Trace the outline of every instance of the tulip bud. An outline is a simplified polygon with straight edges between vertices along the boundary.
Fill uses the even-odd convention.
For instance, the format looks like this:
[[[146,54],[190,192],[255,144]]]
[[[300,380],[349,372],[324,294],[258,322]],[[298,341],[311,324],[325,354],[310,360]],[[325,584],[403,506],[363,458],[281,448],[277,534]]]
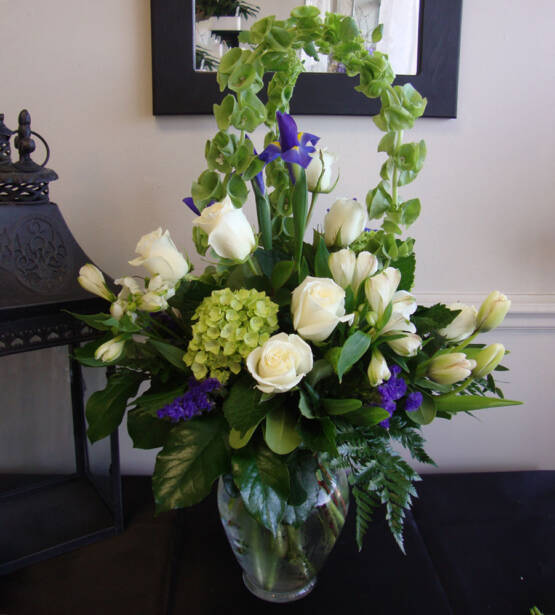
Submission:
[[[98,347],[95,353],[95,358],[106,363],[112,362],[118,359],[123,352],[125,344],[125,339],[121,336],[117,336]]]
[[[477,310],[474,306],[456,302],[447,306],[450,311],[461,311],[448,326],[438,331],[441,335],[451,342],[459,342],[469,337],[476,329]]]
[[[316,148],[309,165],[306,170],[307,187],[310,192],[328,193],[333,189],[332,168],[336,158],[334,154],[329,152],[325,149]],[[318,179],[320,182],[318,186]]]
[[[328,247],[334,246],[345,247],[352,243],[363,231],[367,224],[368,220],[368,214],[365,205],[353,199],[342,198],[335,201],[324,219],[324,234],[325,242]]]
[[[352,282],[352,287],[355,294],[356,295],[362,282],[371,276],[377,271],[378,265],[378,260],[375,255],[367,251],[362,251],[357,255],[354,274]]]
[[[373,352],[372,357],[367,372],[370,384],[372,387],[376,387],[384,382],[384,380],[389,380],[391,374],[384,357],[380,351],[376,349]]]
[[[477,327],[480,332],[487,332],[499,326],[503,321],[511,305],[511,301],[503,294],[498,291],[492,291],[480,307],[477,318]]]
[[[427,374],[430,379],[440,384],[450,385],[465,379],[469,377],[472,371],[476,366],[476,361],[467,358],[464,353],[449,353],[434,357],[430,363]]]
[[[335,282],[345,289],[351,284],[355,270],[356,262],[356,256],[354,252],[347,247],[336,252],[331,253],[328,260],[328,264],[333,278]]]
[[[401,274],[399,270],[391,267],[389,267],[380,273],[366,280],[365,285],[365,293],[371,309],[375,311],[381,316],[391,301],[401,279]]]
[[[477,378],[482,378],[486,376],[498,366],[505,354],[505,349],[503,345],[498,343],[494,343],[484,348],[475,356],[476,366],[471,374]]]
[[[80,267],[78,279],[79,284],[86,290],[109,301],[113,301],[115,298],[113,294],[107,287],[103,274],[97,267],[90,263]]]
[[[408,357],[415,356],[422,345],[422,338],[416,334],[408,331],[403,337],[387,342],[390,348],[397,354],[401,356]]]

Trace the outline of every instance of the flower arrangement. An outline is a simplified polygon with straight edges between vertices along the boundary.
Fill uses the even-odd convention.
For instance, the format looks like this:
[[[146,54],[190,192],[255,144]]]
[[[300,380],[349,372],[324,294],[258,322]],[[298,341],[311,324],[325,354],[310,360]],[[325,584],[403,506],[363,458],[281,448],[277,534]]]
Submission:
[[[175,246],[167,231],[157,230],[141,238],[131,265],[147,269],[147,277],[129,276],[114,281],[122,288],[116,297],[97,268],[90,264],[80,270],[81,285],[110,302],[109,313],[78,316],[107,335],[77,351],[84,365],[116,366],[104,390],[92,394],[87,406],[88,433],[92,442],[108,435],[119,425],[128,407],[127,426],[136,448],[159,448],[152,482],[157,512],[193,505],[207,496],[220,476],[228,497],[239,499],[249,515],[291,562],[306,570],[309,558],[300,555],[298,528],[308,519],[331,472],[345,468],[356,506],[356,536],[359,547],[375,509],[384,505],[389,528],[403,549],[403,519],[415,493],[416,472],[391,447],[397,441],[419,462],[434,463],[424,450],[421,427],[436,419],[451,419],[456,413],[519,403],[504,399],[493,378],[506,352],[501,344],[484,345],[474,341],[479,333],[494,329],[503,321],[511,302],[494,290],[478,309],[464,304],[419,306],[411,293],[415,274],[414,239],[401,235],[420,216],[420,200],[401,197],[401,189],[415,179],[424,164],[425,142],[403,142],[403,134],[425,110],[426,101],[411,85],[393,86],[394,74],[385,54],[368,51],[351,18],[304,6],[294,9],[286,21],[266,17],[241,34],[242,48],[233,48],[222,58],[217,77],[221,89],[230,91],[213,109],[219,132],[205,144],[206,169],[192,185],[191,196],[183,200],[191,211],[195,249],[210,262],[201,275],[194,275],[189,260]],[[384,133],[377,150],[386,154],[378,184],[363,199],[336,198],[325,216],[323,229],[313,229],[310,241],[304,241],[320,195],[332,193],[339,181],[333,155],[321,146],[320,137],[300,130],[288,112],[294,84],[303,67],[299,52],[313,56],[329,54],[360,82],[355,89],[382,102],[373,123]],[[337,536],[347,510],[341,495],[329,489],[334,505],[324,524]],[[255,198],[258,226],[255,232],[242,210],[250,193]],[[251,133],[263,123],[268,128],[263,144]],[[266,105],[258,96],[270,71]],[[382,220],[380,229],[368,229],[369,220]],[[380,27],[373,33],[373,43],[381,39]],[[142,382],[150,387],[137,395]],[[275,564],[267,575],[275,579]]]

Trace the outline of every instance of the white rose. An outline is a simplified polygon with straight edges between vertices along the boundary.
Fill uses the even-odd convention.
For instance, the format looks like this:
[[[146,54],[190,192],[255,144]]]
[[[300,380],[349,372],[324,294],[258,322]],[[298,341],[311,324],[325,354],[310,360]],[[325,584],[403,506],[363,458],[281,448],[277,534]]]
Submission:
[[[125,341],[122,336],[118,336],[104,343],[97,348],[95,352],[95,359],[108,363],[117,360],[121,355],[124,349]]]
[[[406,318],[408,318],[415,312],[417,308],[417,304],[415,299],[409,292],[405,291],[398,291],[394,293],[392,301],[393,301],[392,309],[393,313],[397,313],[402,315]]]
[[[464,353],[449,353],[435,357],[430,363],[427,374],[430,379],[440,384],[450,385],[465,379],[469,377],[472,371],[477,365],[476,360],[469,360]]]
[[[208,243],[220,257],[235,260],[245,260],[253,250],[256,244],[256,240],[251,225],[241,210],[234,207],[228,195],[223,201],[204,208],[200,216],[193,220],[193,225],[197,226],[207,233]]]
[[[447,306],[452,311],[460,310],[460,312],[448,326],[440,330],[439,333],[448,340],[452,342],[459,342],[469,337],[476,330],[477,316],[477,310],[475,306],[456,302]]]
[[[269,338],[264,345],[255,349],[248,355],[246,363],[249,371],[253,377],[258,383],[257,388],[265,393],[278,393],[288,391],[298,384],[305,375],[313,369],[313,356],[310,346],[297,335],[293,334],[280,333]]]
[[[306,175],[308,190],[312,192],[316,191],[317,186],[319,192],[328,193],[333,187],[333,164],[336,159],[335,155],[324,148],[316,148],[316,151],[312,154],[312,158],[310,163],[306,170]],[[317,185],[320,178],[320,186]]]
[[[169,231],[162,232],[162,228],[158,229],[142,237],[139,241],[135,250],[140,256],[128,262],[132,265],[137,266],[143,266],[153,275],[160,274],[164,280],[173,285],[186,275],[189,270],[189,266],[187,261],[177,249],[170,237]]]
[[[379,350],[375,349],[372,354],[372,357],[367,372],[367,373],[371,387],[376,387],[384,382],[384,380],[389,380],[391,373],[383,355]]]
[[[318,278],[309,276],[293,291],[291,306],[294,328],[303,338],[318,342],[326,339],[340,322],[352,322],[355,314],[345,315],[345,291],[330,278]]]
[[[360,286],[364,280],[375,274],[378,268],[378,260],[375,255],[367,251],[362,251],[357,255],[355,270],[352,282],[352,287],[355,294],[357,293]]]
[[[388,268],[366,280],[365,287],[365,293],[371,309],[381,316],[389,304],[392,300],[401,279],[401,274],[399,270],[391,267]]]
[[[355,271],[357,258],[354,252],[348,248],[344,248],[329,255],[328,264],[334,280],[344,289],[351,285]]]
[[[114,296],[107,286],[103,274],[97,267],[90,263],[80,267],[78,279],[79,284],[87,291],[106,299],[113,302]]]
[[[365,205],[356,200],[352,199],[343,198],[335,201],[324,219],[324,234],[326,245],[329,247],[333,246],[346,247],[351,243],[362,233],[368,222],[368,213]]]

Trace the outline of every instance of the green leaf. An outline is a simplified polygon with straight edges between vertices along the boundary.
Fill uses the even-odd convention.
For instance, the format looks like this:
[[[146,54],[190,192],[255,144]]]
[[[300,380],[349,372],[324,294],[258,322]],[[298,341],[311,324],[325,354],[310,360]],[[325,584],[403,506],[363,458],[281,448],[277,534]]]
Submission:
[[[272,272],[271,280],[272,282],[272,287],[276,290],[280,288],[288,281],[292,274],[294,270],[294,261],[281,261],[277,263]]]
[[[453,413],[460,412],[467,412],[475,410],[507,406],[520,405],[524,402],[519,401],[495,398],[486,397],[478,395],[457,395],[453,396],[438,396],[434,398],[435,406],[437,411]]]
[[[369,219],[378,219],[382,217],[384,213],[389,210],[391,203],[391,199],[381,184],[376,188],[368,192],[366,198],[366,203],[368,210]]]
[[[245,202],[247,198],[248,194],[248,189],[243,179],[238,174],[234,174],[230,179],[227,185],[227,191],[235,207],[240,208]]]
[[[242,448],[247,445],[257,428],[259,423],[258,423],[250,428],[243,434],[237,430],[231,428],[229,436],[229,442],[230,446],[234,449],[238,449]]]
[[[311,407],[308,395],[301,389],[299,389],[299,402],[298,406],[301,413],[305,418],[312,419],[317,418],[313,411]]]
[[[432,422],[436,416],[437,411],[435,405],[433,397],[426,395],[423,398],[423,402],[418,410],[411,412],[406,412],[406,415],[415,423],[419,425],[426,425]]]
[[[89,326],[98,330],[105,331],[109,331],[113,328],[119,328],[119,322],[109,314],[102,313],[94,314],[79,314],[67,311],[70,315],[84,322]]]
[[[251,446],[236,451],[232,457],[232,465],[234,481],[240,491],[243,502],[250,514],[260,523],[272,532],[275,537],[277,533],[278,525],[282,519],[285,510],[286,502],[273,488],[263,481],[257,462],[257,458]]]
[[[340,381],[345,373],[364,355],[370,346],[371,342],[371,337],[361,331],[355,331],[347,340],[341,349],[337,364],[336,372]]]
[[[226,130],[229,128],[231,121],[231,116],[235,110],[236,106],[236,99],[232,94],[228,94],[222,101],[221,105],[213,104],[213,113],[217,123],[219,130]]]
[[[327,413],[333,415],[340,415],[352,412],[361,408],[362,402],[357,399],[338,399],[324,398],[322,400],[322,404]]]
[[[184,350],[169,344],[155,340],[151,338],[147,342],[154,347],[160,355],[166,359],[169,363],[181,371],[188,371],[183,359],[185,352]]]
[[[293,451],[300,443],[301,439],[296,429],[296,425],[297,417],[295,413],[289,410],[286,406],[280,405],[279,407],[275,407],[267,414],[266,421],[265,440],[269,448],[274,452],[281,455],[287,454]]]
[[[355,425],[369,427],[373,426],[390,417],[389,412],[381,407],[364,407],[359,410],[349,413],[344,417],[347,421]]]
[[[127,404],[128,399],[136,395],[139,385],[145,378],[144,374],[127,371],[120,371],[109,377],[107,384],[104,390],[93,393],[87,402],[86,415],[88,426],[87,434],[91,442],[95,442],[111,434],[121,423]]]
[[[279,456],[275,454],[265,446],[259,444],[255,449],[255,454],[256,462],[262,481],[273,489],[281,498],[286,499],[289,497],[290,489],[290,483],[289,470],[285,461]]]
[[[256,181],[252,180],[252,185],[255,198],[259,227],[262,239],[262,244],[266,251],[270,251],[272,247],[271,209],[267,194],[261,191]]]
[[[113,337],[111,334],[88,343],[80,347],[76,347],[72,355],[83,365],[90,367],[101,367],[106,365],[106,363],[100,360],[95,359],[95,353],[98,347],[109,340]]]
[[[289,500],[284,512],[283,521],[297,528],[304,523],[313,511],[318,499],[320,488],[316,474],[318,466],[315,457],[307,452],[304,452],[293,459],[289,468],[291,486]]]
[[[395,148],[396,132],[389,132],[383,136],[379,143],[377,152],[386,152],[389,156],[393,155]]]
[[[427,308],[420,306],[411,318],[417,329],[419,334],[421,335],[444,328],[452,322],[460,312],[460,310],[450,310],[447,306],[439,303]]]
[[[394,262],[394,267],[400,270],[401,274],[401,281],[397,290],[402,290],[411,291],[414,284],[416,264],[416,258],[414,253],[411,254]]]
[[[336,429],[332,420],[328,417],[324,417],[316,420],[301,420],[299,431],[304,445],[314,452],[324,452],[337,457],[336,436]]]
[[[317,236],[319,237],[314,259],[315,273],[316,277],[325,278],[333,278],[328,264],[329,260],[330,254],[325,244],[324,238],[321,236]]]
[[[133,442],[133,447],[140,449],[150,449],[163,447],[173,426],[171,422],[157,418],[145,409],[139,408],[129,411],[127,419],[127,426],[128,432]]]
[[[255,388],[252,379],[245,377],[236,381],[231,388],[228,396],[223,403],[223,409],[224,415],[230,426],[236,430],[241,434],[245,434],[250,428],[257,425],[266,414],[269,409],[267,405],[259,403],[260,397],[260,392]]]
[[[401,206],[402,212],[402,217],[401,224],[408,226],[414,223],[420,214],[421,208],[420,200],[416,198],[403,202]]]
[[[379,24],[372,32],[371,37],[371,39],[373,43],[377,43],[381,41],[383,36],[383,24]]]
[[[227,445],[227,425],[223,415],[215,413],[211,413],[179,424],[172,429],[163,449],[158,454],[153,475],[152,484],[157,513],[177,508],[191,506],[201,501],[210,493],[212,485],[217,478],[229,469],[229,459]]]

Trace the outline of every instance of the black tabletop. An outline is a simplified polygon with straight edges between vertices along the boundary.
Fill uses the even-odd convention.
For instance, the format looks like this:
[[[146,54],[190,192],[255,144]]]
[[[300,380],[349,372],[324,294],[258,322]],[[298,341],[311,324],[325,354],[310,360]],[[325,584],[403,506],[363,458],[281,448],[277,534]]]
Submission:
[[[128,529],[123,534],[23,569],[0,578],[0,615],[124,614],[151,615],[181,614],[200,615],[255,612],[296,614],[314,611],[329,615],[356,613],[379,615],[526,615],[535,604],[546,614],[555,613],[555,472],[487,473],[483,474],[429,475],[418,485],[419,498],[407,520],[405,534],[407,556],[401,553],[390,535],[383,519],[377,519],[368,530],[363,551],[359,553],[354,540],[354,514],[350,513],[343,533],[318,579],[318,585],[307,598],[283,606],[257,600],[243,587],[240,568],[234,559],[219,521],[214,497],[180,514],[168,513],[154,518],[149,478],[126,477],[123,484]]]

